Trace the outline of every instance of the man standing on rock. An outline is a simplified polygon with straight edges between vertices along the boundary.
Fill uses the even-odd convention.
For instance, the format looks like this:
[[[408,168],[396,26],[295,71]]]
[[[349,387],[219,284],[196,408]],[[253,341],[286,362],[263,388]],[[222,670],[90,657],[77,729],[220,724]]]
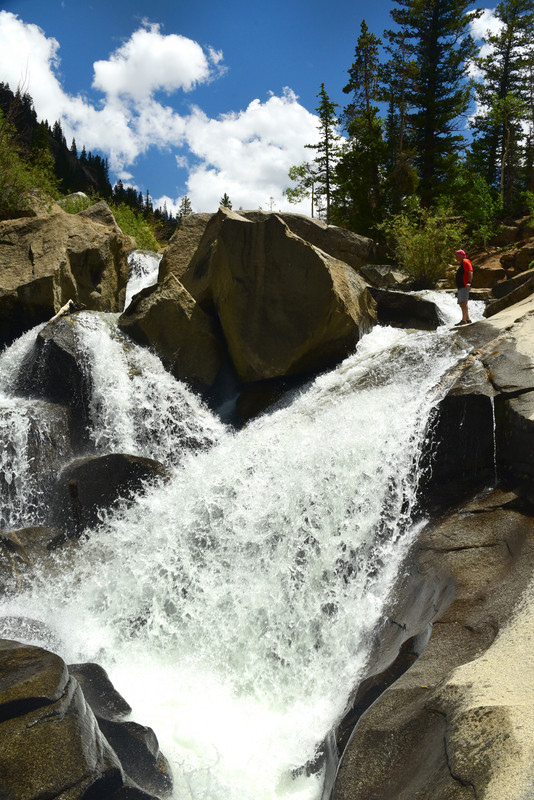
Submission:
[[[469,324],[471,322],[468,311],[468,303],[469,291],[472,285],[473,271],[472,263],[466,258],[466,254],[464,250],[458,250],[455,255],[456,260],[459,265],[456,275],[457,297],[458,303],[462,312],[462,319],[457,325]]]

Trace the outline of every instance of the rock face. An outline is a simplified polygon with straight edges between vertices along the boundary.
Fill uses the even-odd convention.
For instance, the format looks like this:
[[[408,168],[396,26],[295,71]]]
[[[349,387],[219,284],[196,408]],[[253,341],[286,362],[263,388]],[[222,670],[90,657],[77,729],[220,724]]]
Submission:
[[[167,276],[171,274],[180,279],[187,268],[197,249],[209,221],[213,215],[205,213],[201,214],[192,214],[183,218],[168,243],[160,263],[158,281],[163,282]]]
[[[534,298],[530,297],[456,334],[473,352],[448,378],[451,387],[437,411],[431,442],[432,474],[424,489],[432,493],[432,482],[442,504],[464,501],[456,509],[422,531],[406,568],[434,584],[440,601],[413,622],[413,598],[399,585],[392,614],[402,627],[408,608],[412,614],[405,636],[423,635],[430,620],[434,624],[428,644],[413,664],[391,683],[359,719],[342,758],[332,800],[405,800],[444,800],[528,798],[532,793],[534,697],[528,676],[533,656],[534,566]],[[468,494],[499,481],[501,487],[466,500]]]
[[[133,723],[120,721],[129,708],[125,702],[117,703],[117,694],[96,665],[75,665],[70,672],[60,657],[40,648],[0,639],[0,745],[2,753],[2,767],[0,771],[0,795],[6,800],[30,800],[45,797],[60,797],[70,800],[101,796],[113,800],[128,796],[155,800],[169,795],[172,789],[172,779],[165,761],[159,752],[157,741],[151,729],[144,729],[145,742],[138,735],[137,762],[133,764],[135,779],[129,773],[130,763],[123,764],[120,757],[103,734],[90,704],[96,705],[97,713],[105,706],[108,718],[103,720],[128,737]],[[83,685],[89,683],[88,699],[74,675],[79,675]],[[153,763],[149,769],[146,764],[151,758]],[[151,784],[158,787],[153,794]]]
[[[111,311],[122,310],[128,276],[127,254],[133,247],[133,240],[123,235],[105,214],[102,207],[91,220],[90,209],[80,215],[69,215],[56,206],[52,213],[42,217],[18,219],[0,222],[0,343],[10,342],[24,331],[51,317],[70,299],[83,304],[90,310]]]
[[[168,472],[158,461],[144,457],[119,453],[112,453],[104,455],[88,456],[76,459],[63,468],[58,478],[55,495],[55,516],[58,524],[68,532],[79,533],[84,527],[93,526],[98,522],[98,511],[110,508],[120,500],[128,502],[141,491],[146,483],[168,479]]]
[[[208,223],[191,263],[176,286],[168,279],[136,303],[120,320],[119,326],[140,342],[156,347],[174,374],[210,386],[226,350],[239,380],[244,383],[314,371],[333,365],[351,351],[362,333],[375,319],[374,304],[363,281],[347,264],[336,259],[294,234],[280,217],[271,214],[255,223],[223,208]],[[177,324],[161,326],[162,314],[172,314]],[[198,374],[201,358],[210,366],[202,375]],[[188,353],[194,349],[193,341],[197,348],[188,364]]]
[[[161,283],[142,291],[136,295],[120,319],[120,326],[123,331],[140,344],[153,347],[166,367],[177,379],[189,381],[192,386],[200,389],[212,386],[223,364],[224,348],[217,323],[213,316],[205,312],[173,274],[169,274]]]
[[[516,494],[496,491],[478,498],[423,532],[414,555],[419,569],[424,575],[429,569],[455,580],[455,600],[435,623],[429,643],[414,664],[378,698],[360,720],[344,753],[332,800],[367,800],[371,798],[425,800],[500,800],[530,796],[532,760],[532,718],[534,702],[527,673],[532,655],[524,639],[531,636],[531,611],[514,619],[514,609],[522,590],[527,590],[534,568],[533,550],[534,522],[530,514],[523,514]]]
[[[260,211],[246,211],[240,212],[243,217],[254,222],[264,221],[274,216],[278,216],[288,227],[291,232],[327,253],[336,259],[348,264],[358,271],[372,256],[374,247],[374,241],[346,229],[324,223],[320,220],[294,213],[282,213],[276,214]]]

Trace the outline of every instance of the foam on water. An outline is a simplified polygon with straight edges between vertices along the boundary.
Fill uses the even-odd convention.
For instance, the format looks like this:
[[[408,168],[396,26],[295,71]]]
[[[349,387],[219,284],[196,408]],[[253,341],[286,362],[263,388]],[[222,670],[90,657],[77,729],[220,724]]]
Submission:
[[[175,771],[175,798],[237,800],[314,799],[321,797],[323,770],[308,775],[300,768],[315,758],[318,748],[340,716],[366,662],[370,639],[411,538],[418,457],[428,415],[436,399],[435,386],[461,353],[446,329],[430,334],[377,327],[362,340],[353,356],[300,391],[291,402],[265,414],[237,433],[225,428],[177,382],[182,408],[206,446],[190,449],[170,424],[178,401],[167,402],[169,378],[145,360],[145,350],[120,356],[124,345],[105,321],[84,325],[84,345],[94,384],[94,404],[103,429],[94,438],[104,437],[108,447],[138,447],[136,406],[144,407],[141,446],[173,467],[173,480],[108,515],[81,546],[73,564],[68,561],[56,585],[38,575],[30,591],[1,603],[4,615],[22,614],[44,621],[63,644],[61,654],[68,661],[93,660],[102,664],[134,709],[133,718],[153,727]],[[172,441],[181,458],[172,458]],[[112,391],[110,371],[119,389]]]

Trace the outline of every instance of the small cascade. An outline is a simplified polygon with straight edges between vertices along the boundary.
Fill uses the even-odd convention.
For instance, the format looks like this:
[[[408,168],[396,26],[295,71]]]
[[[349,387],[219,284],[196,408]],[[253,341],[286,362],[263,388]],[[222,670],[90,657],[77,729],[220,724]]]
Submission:
[[[126,309],[130,303],[134,295],[157,282],[159,267],[162,255],[147,251],[136,250],[131,253],[128,258],[129,270],[129,280],[127,286],[124,307]]]

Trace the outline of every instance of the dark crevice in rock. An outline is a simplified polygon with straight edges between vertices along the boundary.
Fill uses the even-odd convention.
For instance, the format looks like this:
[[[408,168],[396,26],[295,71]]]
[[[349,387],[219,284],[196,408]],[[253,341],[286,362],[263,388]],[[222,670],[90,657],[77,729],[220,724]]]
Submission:
[[[443,741],[444,745],[444,751],[447,768],[452,779],[462,786],[472,791],[474,800],[477,800],[477,794],[475,786],[472,782],[466,780],[455,774],[451,762],[448,747],[448,721],[447,714],[439,709],[430,707],[429,705],[424,706],[429,712],[434,713],[442,717],[445,721],[446,730]]]
[[[1,723],[13,718],[22,716],[57,702],[57,700],[52,700],[48,698],[24,698],[26,699],[17,700],[5,703],[0,706],[0,723]]]

